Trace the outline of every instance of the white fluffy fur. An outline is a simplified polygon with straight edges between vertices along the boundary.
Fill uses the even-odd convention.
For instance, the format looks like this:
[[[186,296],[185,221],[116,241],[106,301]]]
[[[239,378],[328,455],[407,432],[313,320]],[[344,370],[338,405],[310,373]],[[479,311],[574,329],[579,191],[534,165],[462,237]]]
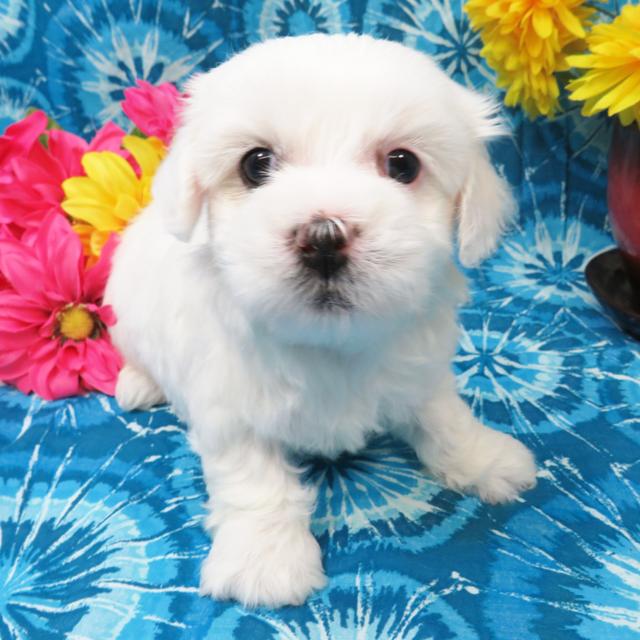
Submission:
[[[483,143],[502,132],[490,102],[452,82],[430,59],[401,45],[362,36],[312,36],[269,41],[251,48],[190,83],[181,126],[154,183],[154,201],[127,230],[117,252],[106,298],[119,318],[112,335],[127,361],[116,392],[122,407],[148,406],[165,396],[189,424],[192,446],[201,457],[211,501],[212,550],[202,569],[201,590],[217,598],[235,598],[248,605],[298,604],[324,583],[320,551],[308,528],[315,497],[285,458],[291,449],[330,456],[364,447],[367,436],[389,423],[414,446],[424,464],[447,484],[494,502],[511,500],[535,483],[535,464],[530,452],[514,439],[480,425],[457,394],[449,363],[456,344],[456,308],[466,291],[452,259],[456,233],[462,262],[473,265],[494,248],[511,206],[508,191],[489,162]],[[320,211],[338,215],[362,231],[350,250],[349,279],[338,286],[352,307],[320,310],[312,304],[321,284],[304,275],[288,239],[293,229]],[[239,178],[238,163],[245,152],[258,145],[273,148],[282,164],[266,185],[248,190]],[[398,146],[412,149],[423,162],[423,174],[411,186],[398,183],[380,173],[379,158]]]

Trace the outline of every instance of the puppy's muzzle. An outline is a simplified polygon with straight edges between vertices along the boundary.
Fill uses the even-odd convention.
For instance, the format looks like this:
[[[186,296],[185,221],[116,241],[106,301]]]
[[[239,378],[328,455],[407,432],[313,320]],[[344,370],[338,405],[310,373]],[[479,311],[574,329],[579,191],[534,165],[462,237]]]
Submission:
[[[352,230],[348,224],[340,218],[332,217],[316,216],[307,224],[303,225],[297,229],[295,240],[302,264],[309,269],[314,271],[325,280],[335,277],[338,273],[348,262],[347,250],[353,234]]]

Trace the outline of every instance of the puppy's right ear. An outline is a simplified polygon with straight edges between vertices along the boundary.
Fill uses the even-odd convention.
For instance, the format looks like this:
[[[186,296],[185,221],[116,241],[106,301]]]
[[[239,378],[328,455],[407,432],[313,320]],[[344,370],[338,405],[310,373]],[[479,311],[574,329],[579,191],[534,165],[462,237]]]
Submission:
[[[466,117],[471,126],[472,138],[470,150],[470,165],[463,189],[459,195],[458,232],[459,258],[462,264],[468,267],[475,266],[492,252],[497,246],[500,236],[514,214],[516,206],[507,183],[496,171],[491,162],[485,143],[497,137],[505,135],[507,131],[498,114],[499,110],[492,100],[463,88],[463,105],[467,108]]]
[[[161,164],[154,178],[152,189],[153,201],[161,208],[167,229],[175,236],[182,241],[188,241],[199,218],[204,202],[204,191],[198,183],[193,157],[193,152],[190,148],[187,137],[187,131],[183,128],[179,128],[171,144],[167,155]]]

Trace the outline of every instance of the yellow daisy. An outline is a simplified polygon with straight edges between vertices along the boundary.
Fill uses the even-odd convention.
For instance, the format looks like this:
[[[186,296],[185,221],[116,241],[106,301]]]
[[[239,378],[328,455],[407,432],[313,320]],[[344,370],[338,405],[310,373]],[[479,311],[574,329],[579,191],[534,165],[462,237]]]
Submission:
[[[583,0],[469,0],[465,6],[472,28],[480,31],[484,47],[481,52],[491,68],[497,72],[497,86],[506,90],[505,105],[510,106],[521,105],[531,119],[540,115],[553,116],[558,109],[559,88],[555,73],[568,69],[566,54],[577,50],[585,36],[584,26],[594,9],[586,7]]]
[[[595,25],[587,38],[588,54],[569,56],[568,61],[571,66],[587,70],[583,75],[569,83],[568,88],[571,92],[569,99],[576,101],[584,101],[582,113],[588,117],[606,109],[609,116],[617,115],[624,126],[636,121],[640,127],[640,5],[627,5],[622,8],[621,14],[609,24]]]
[[[83,155],[82,164],[87,176],[73,177],[65,180],[62,185],[65,195],[61,207],[72,219],[73,228],[81,237],[86,254],[94,260],[100,255],[103,246],[112,232],[121,232],[134,216],[151,201],[150,191],[152,179],[165,153],[164,145],[159,139],[152,137],[145,139],[134,136],[124,136],[122,145],[135,159],[142,171],[139,178],[129,163],[119,155],[109,151],[89,152]]]

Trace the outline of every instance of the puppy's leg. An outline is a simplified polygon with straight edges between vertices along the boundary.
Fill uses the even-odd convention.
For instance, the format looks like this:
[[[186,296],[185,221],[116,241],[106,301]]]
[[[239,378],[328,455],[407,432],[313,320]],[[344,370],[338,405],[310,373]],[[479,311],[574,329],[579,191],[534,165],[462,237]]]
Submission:
[[[205,478],[210,497],[211,512],[206,524],[214,531],[213,546],[201,569],[201,592],[219,599],[236,599],[246,606],[277,606],[302,604],[313,590],[323,587],[326,581],[323,571],[320,547],[308,528],[315,501],[315,491],[301,484],[296,470],[289,465],[278,447],[248,437],[216,453],[202,455]]]
[[[453,489],[476,493],[483,500],[493,503],[513,501],[520,492],[532,488],[536,483],[536,467],[534,457],[528,449],[513,437],[486,427],[475,418],[467,404],[458,396],[453,375],[449,375],[441,390],[422,408],[419,426],[412,428],[408,437],[422,463],[435,475]]]
[[[139,409],[147,409],[157,404],[160,404],[166,401],[162,392],[153,380],[142,370],[130,364],[126,364],[120,371],[116,385],[115,397],[119,405],[123,410],[128,411]]]

